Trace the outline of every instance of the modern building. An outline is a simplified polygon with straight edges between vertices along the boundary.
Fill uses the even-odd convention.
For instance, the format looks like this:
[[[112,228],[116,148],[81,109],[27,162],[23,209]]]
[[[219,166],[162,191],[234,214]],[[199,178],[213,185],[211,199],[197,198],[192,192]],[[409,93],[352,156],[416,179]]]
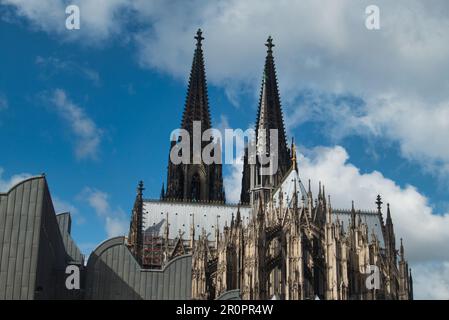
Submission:
[[[77,265],[83,273],[84,265],[84,257],[70,236],[71,226],[71,218],[69,213],[55,214],[53,205],[45,176],[43,175],[24,180],[15,185],[6,193],[0,193],[0,299],[80,299],[83,294],[81,290],[67,290],[65,285],[67,265]]]

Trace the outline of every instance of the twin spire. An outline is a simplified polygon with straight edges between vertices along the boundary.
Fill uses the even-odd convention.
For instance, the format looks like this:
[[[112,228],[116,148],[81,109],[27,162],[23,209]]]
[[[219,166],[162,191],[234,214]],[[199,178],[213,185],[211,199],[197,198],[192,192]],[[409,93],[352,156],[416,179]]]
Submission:
[[[204,59],[202,47],[202,40],[204,40],[201,29],[199,28],[195,37],[196,41],[196,48],[194,54],[190,75],[184,111],[181,126],[181,128],[187,130],[191,135],[193,131],[193,121],[201,121],[201,127],[202,131],[211,128],[211,121],[208,98],[206,76],[205,72]]]
[[[256,124],[256,140],[258,145],[263,145],[267,152],[269,152],[271,142],[272,143],[276,143],[278,147],[279,171],[282,177],[291,166],[291,157],[287,145],[285,129],[277,80],[276,71],[273,54],[273,48],[274,46],[272,37],[269,36],[265,45],[267,48],[267,54],[265,62],[257,117]],[[274,142],[270,141],[269,134],[269,129],[278,129],[278,134],[277,141]]]
[[[273,40],[270,35],[265,44],[267,49],[256,123],[256,142],[261,144],[264,151],[270,154],[270,145],[276,145],[278,149],[278,170],[270,180],[274,187],[280,182],[292,165],[292,156],[286,142],[286,136],[273,54]],[[189,80],[185,104],[181,124],[181,128],[189,132],[190,136],[193,137],[193,121],[201,121],[201,135],[206,130],[212,128],[208,97],[205,67],[202,43],[204,39],[202,32],[199,28],[195,36],[196,44]],[[191,170],[187,168],[181,169],[169,164],[169,170],[167,180],[167,190],[161,192],[161,197],[190,199],[191,195],[190,184],[198,180],[201,185],[194,185],[195,189],[201,189],[201,199],[211,199],[215,193],[220,194],[219,199],[224,201],[224,194],[221,170],[221,165],[214,169],[203,177],[200,176],[194,181],[196,170],[192,166]],[[270,141],[270,129],[276,129],[278,134],[276,141]],[[242,188],[242,194],[246,195],[249,191],[246,184]],[[267,134],[259,136],[262,131]]]

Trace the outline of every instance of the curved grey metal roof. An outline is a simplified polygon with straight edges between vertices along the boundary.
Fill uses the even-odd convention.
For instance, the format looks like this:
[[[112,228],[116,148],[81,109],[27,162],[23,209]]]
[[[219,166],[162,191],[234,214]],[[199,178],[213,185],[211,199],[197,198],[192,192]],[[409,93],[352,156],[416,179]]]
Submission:
[[[86,299],[119,299],[123,300],[134,299],[156,300],[177,299],[190,299],[191,295],[191,255],[186,255],[180,256],[170,261],[162,270],[142,269],[137,261],[126,246],[124,237],[117,237],[105,241],[96,248],[90,256],[87,265]]]
[[[71,216],[69,212],[56,215],[56,217],[62,237],[62,238],[67,255],[69,256],[71,260],[70,263],[76,264],[80,264],[80,265],[84,264],[84,257],[78,247],[74,241],[71,236]]]
[[[242,300],[241,298],[240,289],[233,289],[235,290],[230,290],[223,293],[218,297],[217,298],[216,300]]]
[[[45,176],[36,176],[22,181],[13,186],[9,191],[0,194],[0,299],[50,299],[79,298],[79,292],[68,291],[64,284],[65,276],[64,272],[67,264],[71,260],[66,251],[63,239],[63,233],[60,229],[55,214],[53,205]]]

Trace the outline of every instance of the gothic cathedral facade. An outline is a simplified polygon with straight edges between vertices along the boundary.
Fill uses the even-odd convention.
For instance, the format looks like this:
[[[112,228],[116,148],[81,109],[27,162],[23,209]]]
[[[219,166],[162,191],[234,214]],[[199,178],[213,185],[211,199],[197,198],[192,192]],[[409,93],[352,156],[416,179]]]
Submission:
[[[314,198],[309,181],[307,190],[303,185],[294,142],[288,145],[284,125],[273,52],[274,45],[270,36],[266,42],[267,50],[256,122],[255,153],[269,154],[273,145],[277,148],[278,169],[270,175],[261,175],[263,164],[250,162],[250,152],[245,148],[240,204],[236,205],[226,204],[221,164],[173,164],[169,159],[166,187],[162,186],[160,200],[145,200],[142,195],[143,185],[139,185],[132,216],[127,246],[144,268],[160,268],[179,255],[192,255],[192,299],[217,299],[236,291],[241,299],[331,299],[335,300],[358,299],[413,299],[413,280],[405,256],[402,240],[397,251],[394,229],[390,209],[387,203],[385,222],[381,196],[377,197],[373,211],[356,209],[353,201],[351,209],[343,210],[332,209],[331,198],[326,195],[325,186],[320,183],[318,195]],[[193,136],[193,121],[200,121],[202,133],[211,127],[202,43],[203,38],[200,29],[196,37],[196,47],[192,65],[181,127]],[[277,130],[276,141],[270,141],[271,137],[262,133],[271,129]],[[172,138],[171,149],[179,142]]]

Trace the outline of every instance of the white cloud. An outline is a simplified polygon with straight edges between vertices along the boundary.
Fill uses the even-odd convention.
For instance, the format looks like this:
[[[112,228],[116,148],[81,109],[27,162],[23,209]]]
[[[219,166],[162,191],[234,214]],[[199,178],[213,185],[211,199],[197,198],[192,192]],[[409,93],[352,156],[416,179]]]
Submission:
[[[50,100],[55,107],[61,118],[65,120],[70,127],[77,139],[75,153],[78,159],[83,159],[87,158],[96,159],[98,155],[98,149],[100,145],[102,136],[102,130],[98,128],[94,121],[90,118],[88,116],[82,108],[78,106],[68,99],[65,91],[60,89],[55,89]]]
[[[4,5],[8,5],[16,9],[15,11],[18,16],[26,17],[34,25],[47,32],[61,31],[63,26],[65,25],[65,10],[64,1],[56,0],[1,0],[0,4]],[[62,21],[59,25],[58,21]]]
[[[130,4],[132,0],[95,0],[97,1],[86,0],[0,0],[0,4],[5,5],[13,9],[17,16],[24,17],[36,28],[52,34],[57,34],[59,39],[63,41],[82,41],[89,44],[94,45],[106,40],[110,37],[120,34],[125,21],[124,12]],[[73,4],[79,6],[80,10],[80,30],[67,30],[65,26],[65,21],[68,16],[65,12],[66,7]]]
[[[243,164],[240,163],[236,163],[231,166],[230,174],[224,176],[224,181],[223,181],[225,189],[226,195],[226,201],[229,203],[239,203],[240,201],[241,190],[242,174]]]
[[[433,105],[429,107],[424,101],[417,99],[404,99],[396,97],[384,97],[368,105],[367,115],[362,121],[368,121],[368,127],[372,128],[375,135],[387,137],[394,141],[398,141],[400,145],[401,151],[406,158],[419,161],[426,167],[430,169],[437,167],[442,164],[440,172],[449,173],[449,151],[447,138],[449,135],[449,99]]]
[[[221,114],[220,121],[216,127],[220,132],[222,137],[222,159],[225,172],[223,181],[226,195],[226,201],[229,203],[240,203],[243,162],[245,140],[249,140],[247,136],[246,138],[239,132],[233,132],[236,134],[232,145],[232,154],[228,155],[226,153],[226,144],[231,144],[231,142],[226,139],[225,129],[230,129],[234,130],[230,125],[227,116]],[[227,162],[232,160],[232,164]]]
[[[292,131],[300,121],[318,121],[311,112],[321,114],[329,129],[337,138],[350,134],[369,134],[398,142],[404,156],[419,162],[426,167],[430,164],[444,170],[449,169],[449,155],[445,138],[449,132],[448,114],[449,106],[449,41],[449,2],[442,0],[432,1],[432,7],[419,0],[375,1],[381,11],[381,31],[368,31],[364,26],[364,10],[372,1],[329,0],[279,1],[243,1],[231,0],[218,2],[190,1],[154,2],[141,0],[89,1],[72,1],[81,5],[82,25],[80,33],[63,31],[65,20],[63,0],[26,1],[14,0],[0,0],[2,4],[11,4],[17,8],[17,13],[27,18],[42,30],[57,34],[63,39],[78,39],[91,43],[117,36],[133,41],[137,46],[139,61],[142,66],[157,69],[186,80],[192,57],[194,31],[202,26],[206,39],[204,44],[209,82],[225,87],[235,103],[240,88],[252,90],[256,94],[262,74],[265,49],[262,45],[268,34],[273,35],[276,44],[275,51],[280,87],[289,124]],[[414,265],[421,267],[415,276],[417,288],[423,288],[422,297],[448,297],[440,282],[447,277],[447,262],[424,266],[424,261],[448,261],[449,214],[436,216],[425,197],[412,186],[401,187],[378,172],[363,174],[347,161],[347,153],[343,148],[315,149],[313,154],[301,159],[300,169],[302,176],[323,180],[336,206],[348,206],[353,198],[360,207],[371,208],[377,192],[383,194],[385,200],[391,203],[393,217],[398,237],[404,237],[407,253]],[[349,94],[363,99],[366,103],[355,110],[351,104],[337,105],[331,100],[312,108],[297,101],[303,91],[316,92],[331,95]],[[236,167],[225,181],[228,198],[239,199],[240,169]],[[135,33],[124,33],[128,20],[141,24]],[[95,150],[100,138],[86,140],[94,143]],[[96,205],[101,213],[103,209],[101,199]],[[64,93],[58,96],[67,102]]]
[[[81,242],[83,243],[78,243],[78,246],[82,253],[87,257],[93,252],[93,250],[97,248],[98,247],[98,243],[88,242]],[[86,266],[87,264],[87,259],[85,262]]]
[[[43,68],[45,77],[49,77],[53,75],[58,72],[62,72],[65,74],[72,74],[79,75],[83,77],[92,82],[95,86],[99,86],[101,83],[101,79],[99,73],[91,68],[87,66],[68,59],[63,60],[57,57],[51,56],[47,57],[37,56],[35,61],[37,65]]]
[[[112,217],[108,216],[107,218],[106,216],[106,229],[108,236],[108,237],[121,236],[127,234],[128,230],[129,222],[125,219],[121,217]]]
[[[409,185],[402,187],[398,185],[392,180],[385,177],[379,172],[361,173],[359,169],[348,162],[349,158],[345,149],[339,146],[331,148],[318,147],[299,157],[299,169],[303,182],[312,179],[315,191],[319,180],[325,185],[326,193],[331,196],[331,203],[334,208],[349,208],[353,199],[357,208],[374,210],[376,195],[381,193],[384,202],[389,202],[397,239],[403,238],[407,257],[410,261],[412,268],[417,268],[413,273],[417,286],[415,290],[416,298],[449,298],[448,291],[443,290],[442,279],[446,282],[449,262],[449,251],[446,246],[449,241],[449,213],[441,214],[435,213],[429,203],[427,198],[414,187]],[[434,270],[441,270],[437,275]],[[384,206],[384,219],[386,212]],[[433,285],[435,290],[431,291]]]
[[[13,175],[7,179],[3,178],[4,169],[0,166],[0,192],[6,192],[10,190],[13,186],[25,179],[32,177],[32,175],[28,173],[22,173]]]
[[[86,221],[84,217],[80,214],[78,208],[76,207],[72,204],[64,200],[63,200],[56,196],[52,196],[52,199],[54,207],[56,214],[68,212],[70,213],[73,221],[78,225],[84,224]]]
[[[89,204],[96,212],[99,216],[105,216],[109,213],[110,209],[108,201],[108,194],[104,192],[97,190],[91,190],[90,188],[84,190],[87,194],[87,199]]]
[[[446,137],[449,136],[449,99],[427,108],[426,102],[418,98],[400,98],[396,95],[388,95],[362,100],[353,96],[328,94],[308,91],[302,93],[297,103],[296,107],[286,119],[286,123],[289,131],[293,131],[296,126],[310,121],[319,122],[326,128],[324,132],[336,143],[346,136],[357,135],[366,137],[367,139],[376,138],[397,142],[403,157],[420,164],[424,169],[437,173],[449,173],[449,150]]]
[[[82,224],[85,222],[85,218],[81,215],[76,207],[72,204],[66,201],[62,200],[56,196],[52,196],[52,200],[56,214],[66,212],[70,212],[72,217],[76,224]],[[33,177],[33,175],[28,173],[22,173],[13,175],[8,178],[7,179],[3,178],[4,169],[0,166],[0,192],[8,192],[13,186],[26,179]]]
[[[414,283],[414,292],[417,299],[449,299],[449,261],[439,263],[430,263],[416,264],[412,272]]]
[[[109,195],[106,193],[100,190],[90,188],[86,187],[83,191],[81,195],[95,211],[98,216],[104,221],[105,225],[105,229],[108,238],[125,235],[127,233],[129,224],[129,220],[126,215],[121,208],[112,208],[109,201]]]
[[[210,82],[224,87],[234,105],[238,105],[238,92],[251,87],[256,95],[261,78],[265,49],[262,45],[268,34],[273,34],[276,43],[275,51],[280,87],[290,128],[294,129],[299,123],[294,121],[300,112],[306,121],[319,121],[310,115],[310,106],[298,105],[298,98],[303,91],[316,92],[328,95],[350,94],[367,102],[355,111],[351,105],[337,105],[331,100],[325,105],[317,104],[315,109],[321,109],[320,117],[336,140],[348,134],[374,134],[374,136],[399,143],[403,156],[426,166],[438,167],[449,172],[449,155],[445,137],[449,132],[448,116],[449,108],[449,61],[447,57],[449,53],[449,4],[445,1],[435,1],[431,8],[420,1],[377,1],[381,11],[381,31],[368,31],[364,25],[364,10],[370,1],[315,1],[281,2],[274,4],[269,1],[231,1],[209,4],[190,2],[186,4],[176,3],[160,8],[146,9],[142,2],[137,2],[141,15],[154,22],[150,30],[136,35],[141,65],[165,71],[179,78],[187,78],[193,48],[192,37],[197,27],[204,28],[207,71]]]
[[[338,115],[343,116],[329,131],[338,132],[343,124],[362,126],[372,125],[379,137],[392,140],[399,143],[404,156],[425,165],[430,161],[433,165],[444,169],[449,167],[447,148],[441,148],[442,136],[449,131],[449,124],[441,120],[449,108],[449,41],[449,3],[444,0],[434,0],[431,7],[418,0],[376,1],[380,9],[381,30],[371,32],[365,28],[365,8],[373,3],[368,0],[357,1],[345,0],[340,1],[326,0],[282,1],[278,2],[254,0],[245,1],[229,0],[219,2],[189,1],[158,2],[135,0],[70,1],[80,6],[82,19],[81,33],[64,30],[65,15],[63,10],[68,1],[60,0],[29,1],[21,0],[1,0],[42,30],[58,34],[59,38],[98,44],[112,38],[127,42],[132,41],[136,46],[141,66],[160,70],[179,78],[187,79],[192,56],[194,31],[199,27],[204,28],[207,71],[209,82],[223,87],[233,104],[239,105],[239,92],[251,90],[256,94],[261,79],[265,50],[263,44],[268,34],[273,35],[276,44],[275,51],[280,86],[287,116],[296,115],[297,99],[301,92],[309,90],[327,94],[350,93],[369,102],[361,110],[366,116],[362,118],[350,108]],[[386,97],[395,97],[383,107],[378,105]],[[418,120],[423,115],[430,125]],[[291,129],[298,125],[292,119],[290,123]],[[412,107],[403,111],[412,102]],[[329,113],[323,113],[326,120]],[[364,128],[355,134],[368,130]]]
[[[63,200],[56,196],[52,196],[52,200],[54,207],[56,213],[70,212],[74,221],[78,224],[82,224],[85,222],[85,218],[81,215],[76,207],[72,204],[68,202]],[[33,175],[28,173],[22,173],[13,175],[8,178],[7,179],[3,178],[4,169],[0,166],[0,192],[8,192],[12,187],[20,182],[29,178],[33,177]]]

